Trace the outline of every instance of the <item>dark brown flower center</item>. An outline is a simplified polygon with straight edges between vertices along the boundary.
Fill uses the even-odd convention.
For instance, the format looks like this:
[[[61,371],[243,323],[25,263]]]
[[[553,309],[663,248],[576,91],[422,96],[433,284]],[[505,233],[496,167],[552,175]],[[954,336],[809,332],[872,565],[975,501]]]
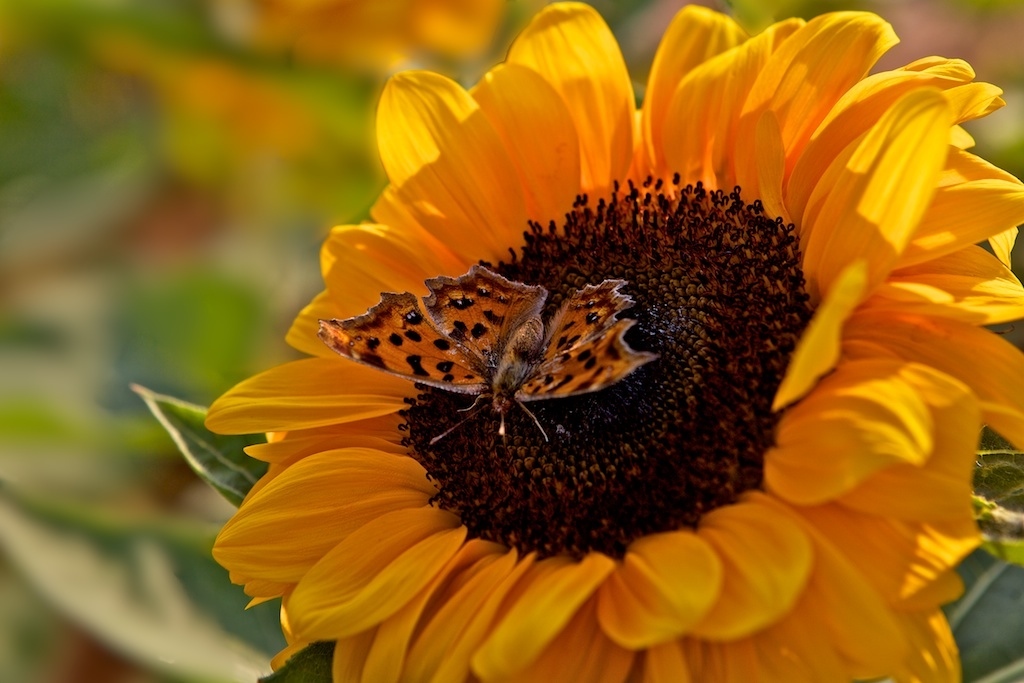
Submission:
[[[671,184],[651,181],[592,204],[581,196],[561,224],[531,224],[522,249],[506,262],[486,265],[513,280],[545,286],[551,293],[545,314],[551,316],[561,299],[575,290],[611,277],[624,279],[636,305],[625,314],[638,320],[626,337],[632,348],[660,353],[660,357],[607,389],[574,397],[530,402],[529,406],[549,436],[548,442],[525,412],[514,408],[507,414],[506,440],[498,436],[498,415],[483,409],[434,445],[429,441],[465,418],[468,397],[428,388],[407,409],[407,443],[440,490],[433,503],[458,514],[475,537],[501,542],[524,553],[581,555],[594,550],[621,557],[630,541],[650,533],[694,526],[704,513],[734,501],[741,492],[761,485],[763,453],[771,445],[777,417],[769,408],[792,352],[811,315],[793,227],[765,214],[759,201],[746,205],[738,193],[708,192],[699,185],[680,187],[677,179]]]

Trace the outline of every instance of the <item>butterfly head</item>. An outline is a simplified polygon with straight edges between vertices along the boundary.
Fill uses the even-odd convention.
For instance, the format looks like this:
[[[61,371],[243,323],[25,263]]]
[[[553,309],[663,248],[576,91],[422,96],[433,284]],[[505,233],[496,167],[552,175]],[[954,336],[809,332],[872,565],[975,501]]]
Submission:
[[[492,398],[492,404],[493,410],[504,418],[504,417],[512,408],[516,403],[516,399],[511,395],[506,395],[501,393],[497,393]]]

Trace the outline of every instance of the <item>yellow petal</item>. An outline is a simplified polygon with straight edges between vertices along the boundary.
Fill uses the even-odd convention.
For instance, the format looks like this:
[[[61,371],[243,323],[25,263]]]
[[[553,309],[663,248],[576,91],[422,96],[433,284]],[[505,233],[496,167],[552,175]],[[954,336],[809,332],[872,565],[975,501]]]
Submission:
[[[296,582],[333,547],[360,528],[383,514],[397,510],[422,508],[436,492],[422,467],[412,459],[361,448],[328,451],[312,455],[293,465],[245,502],[219,533],[213,551],[214,558],[225,567],[251,578],[282,582]],[[296,529],[311,530],[315,533],[295,533]]]
[[[683,656],[690,669],[691,681],[715,681],[715,683],[768,683],[761,669],[761,663],[754,648],[755,636],[718,642],[695,639],[683,640]]]
[[[939,92],[933,89],[912,91],[899,100],[858,143],[848,160],[839,158],[843,170],[836,176],[827,172],[829,185],[819,184],[809,202],[809,208],[821,207],[807,214],[809,234],[800,234],[804,253],[803,269],[812,297],[827,291],[839,274],[854,259],[865,259],[868,270],[867,286],[871,288],[883,280],[906,247],[933,197],[948,149],[949,108]]]
[[[757,123],[755,149],[758,149],[756,168],[756,197],[760,198],[768,215],[782,218],[785,223],[792,222],[783,198],[783,185],[786,162],[779,123],[773,112],[766,110]],[[741,187],[744,181],[740,180]]]
[[[326,346],[317,336],[319,329],[319,321],[346,317],[342,312],[341,308],[329,292],[325,290],[314,297],[310,304],[304,307],[293,322],[286,335],[286,342],[298,350],[313,356],[335,359],[338,355]]]
[[[332,680],[348,683],[362,681],[362,675],[368,652],[376,637],[377,629],[376,627],[355,635],[337,640],[332,661]]]
[[[690,683],[692,679],[685,658],[683,647],[680,641],[674,640],[648,648],[644,654],[642,683]]]
[[[456,515],[431,507],[397,510],[381,515],[363,525],[338,544],[304,575],[294,590],[284,601],[295,635],[308,640],[333,640],[357,634],[381,622],[402,608],[440,573],[463,544],[466,532]]]
[[[950,145],[956,148],[963,150],[969,149],[975,146],[976,142],[972,136],[960,125],[954,125],[950,131]]]
[[[779,122],[781,135],[787,159],[795,158],[803,148],[813,132],[839,98],[865,75],[878,58],[898,41],[890,25],[872,13],[836,12],[815,17],[783,43],[763,68],[746,101],[738,132],[739,148],[753,139],[756,126],[763,112],[772,110]]]
[[[813,587],[809,586],[806,593],[790,613],[764,631],[750,637],[753,648],[757,655],[759,671],[772,672],[764,677],[766,682],[773,678],[780,681],[845,681],[851,679],[850,674],[828,628],[821,623],[828,618]]]
[[[1007,268],[1011,268],[1011,253],[1014,247],[1018,233],[1018,227],[1013,227],[999,234],[989,238],[989,243],[994,253]]]
[[[282,596],[294,588],[294,582],[279,582],[256,579],[248,579],[246,573],[234,572],[228,572],[233,584],[244,584],[243,592],[252,598],[245,608],[247,609]]]
[[[412,292],[418,295],[428,294],[424,281],[441,274],[458,275],[465,271],[470,263],[458,257],[436,238],[420,228],[408,227],[398,228],[382,225],[364,224],[335,227],[331,232],[322,249],[323,272],[328,291],[341,312],[340,317],[349,317],[362,314],[370,307],[378,303],[382,292]]]
[[[982,402],[983,419],[1018,447],[1024,447],[1024,393],[1020,389],[1024,384],[1024,353],[1000,336],[957,321],[919,316],[902,316],[880,315],[866,311],[855,314],[848,322],[843,343],[863,341],[876,345],[903,359],[928,365],[958,380],[968,386]],[[999,409],[993,410],[990,404]]]
[[[913,235],[912,240],[900,259],[898,267],[903,268],[945,255],[1005,232],[1024,221],[1024,184],[992,179],[972,181],[940,188]]]
[[[908,613],[900,613],[901,628],[910,641],[909,656],[905,659],[902,667],[894,673],[895,678],[902,683],[960,683],[962,674],[958,648],[945,616],[940,610],[935,609],[924,612]]]
[[[743,43],[747,38],[746,33],[727,15],[696,5],[687,5],[675,15],[661,40],[652,64],[644,97],[641,125],[649,167],[660,170],[663,165],[663,131],[677,129],[680,119],[669,115],[669,108],[678,84],[696,67],[712,57]],[[691,133],[697,134],[688,124]]]
[[[920,58],[900,67],[897,71],[933,71],[940,72],[949,78],[964,82],[972,80],[976,75],[969,63],[959,59],[951,59],[933,55]]]
[[[787,188],[786,203],[796,221],[805,222],[804,211],[810,194],[831,163],[853,142],[866,132],[902,97],[912,90],[928,87],[944,90],[956,87],[973,79],[974,73],[966,63],[959,60],[943,60],[926,65],[920,70],[895,70],[874,74],[855,84],[836,104],[816,130],[794,166]]]
[[[736,132],[742,107],[750,89],[774,51],[804,23],[794,19],[776,24],[742,44],[711,58],[692,69],[676,87],[670,101],[660,139],[649,140],[648,145],[659,145],[652,152],[655,163],[654,172],[665,177],[678,172],[686,183],[704,182],[710,188],[731,189],[736,183],[735,164],[744,151],[736,146]]]
[[[514,676],[531,664],[573,617],[579,609],[593,594],[614,568],[614,561],[600,553],[591,553],[579,561],[558,557],[549,558],[534,565],[525,579],[525,588],[508,610],[472,659],[472,670],[483,679],[497,679]]]
[[[291,362],[271,369],[246,380],[231,389],[212,404],[206,419],[206,426],[214,432],[226,434],[244,434],[302,429],[376,417],[397,412],[405,407],[404,398],[414,390],[409,382],[340,358],[323,359],[314,358]]]
[[[814,558],[806,535],[784,516],[755,499],[744,498],[742,502],[719,508],[704,516],[698,529],[698,535],[713,547],[722,563],[722,587],[714,606],[691,630],[695,635],[716,640],[740,638],[774,622],[790,609],[798,598],[810,573]]]
[[[771,683],[778,681],[814,683],[820,681],[845,681],[851,678],[835,649],[828,630],[820,627],[822,617],[812,597],[804,596],[787,615],[765,629],[745,638],[723,642],[689,642],[687,649],[688,660],[701,663],[694,671],[694,680],[708,680],[741,683]]]
[[[363,680],[379,683],[396,683],[408,679],[403,672],[410,644],[430,601],[436,598],[443,586],[461,573],[474,571],[477,565],[489,563],[495,559],[508,554],[503,546],[478,539],[473,539],[466,542],[443,570],[417,595],[378,627],[376,636],[368,653],[362,674]]]
[[[609,28],[594,9],[582,3],[566,2],[549,5],[537,14],[510,48],[507,62],[531,68],[545,78],[562,97],[574,121],[580,143],[581,157],[582,191],[600,196],[607,193],[615,180],[622,179],[630,166],[633,150],[634,95],[630,78],[617,43]]]
[[[417,222],[463,258],[472,261],[482,258],[496,260],[504,257],[509,243],[516,243],[526,224],[526,209],[513,164],[499,136],[471,96],[454,81],[433,72],[404,72],[393,77],[384,88],[378,107],[378,143],[382,160],[394,191]],[[480,248],[467,250],[467,244]]]
[[[515,166],[524,194],[530,218],[544,224],[553,219],[559,222],[560,217],[569,210],[581,189],[580,144],[572,117],[560,96],[550,84],[533,70],[514,64],[502,64],[489,71],[470,92],[503,141]]]
[[[964,593],[964,586],[963,581],[955,569],[951,569],[937,577],[926,586],[917,594],[916,599],[904,601],[910,609],[931,608],[937,605],[946,605],[960,598]],[[971,530],[967,535],[969,542],[972,537],[975,542],[962,556],[965,557],[978,547],[977,541],[981,538],[973,521],[970,525],[959,524],[964,527],[969,526]],[[950,522],[940,522],[941,526],[950,526]]]
[[[976,325],[990,325],[1024,318],[1024,288],[1012,272],[996,258],[982,249],[973,245],[952,254],[892,272],[888,279],[863,305],[864,310],[888,311],[948,317]]]
[[[850,491],[881,469],[902,464],[917,467],[927,460],[933,449],[932,416],[917,389],[900,374],[902,364],[897,361],[879,360],[843,363],[817,386],[814,392],[784,414],[777,428],[776,443],[765,455],[765,481],[769,490],[787,500],[802,505],[821,503]]]
[[[845,493],[841,500],[845,505],[871,513],[906,519],[923,520],[960,519],[970,521],[973,517],[971,499],[977,435],[982,425],[979,403],[965,385],[926,366],[913,364],[900,369],[900,376],[915,389],[928,406],[934,431],[931,439],[933,446],[926,463],[899,464],[876,473]]]
[[[504,599],[533,564],[532,554],[519,562],[515,551],[509,551],[494,561],[482,566],[473,576],[448,589],[437,611],[423,627],[409,653],[406,670],[409,680],[439,683],[465,680],[470,672],[470,657],[488,634],[490,626]]]
[[[285,438],[265,443],[251,445],[243,448],[247,455],[266,462],[279,463],[291,458],[305,456],[333,449],[351,447],[366,447],[392,454],[403,454],[407,452],[407,448],[400,445],[401,437],[398,426],[405,421],[398,413],[385,416],[313,429],[288,432]]]
[[[822,534],[793,508],[788,507],[762,494],[753,494],[752,498],[764,501],[764,505],[775,510],[792,524],[798,524],[799,532],[807,535],[813,544],[814,568],[807,582],[805,596],[821,620],[820,628],[826,629],[831,636],[829,640],[838,651],[853,674],[852,678],[869,678],[891,670],[901,661],[907,650],[907,643],[892,610],[879,593],[838,549],[850,533],[856,533],[856,529],[848,529],[844,537],[832,539]]]
[[[986,83],[972,83],[953,88],[945,92],[945,96],[951,107],[954,122],[959,123],[983,117],[1001,108],[1005,103],[1001,98],[1002,90],[994,85]]]
[[[815,312],[797,345],[773,401],[772,411],[779,410],[801,398],[810,391],[816,381],[834,367],[839,358],[843,325],[864,296],[867,280],[868,265],[861,259],[850,264],[836,279]]]
[[[946,163],[946,167],[940,179],[940,186],[944,187],[969,181],[982,180],[999,180],[1011,183],[1021,183],[1014,175],[996,166],[980,157],[962,149],[951,148]]]
[[[713,549],[697,535],[687,530],[649,535],[632,542],[621,564],[601,587],[598,596],[598,616],[603,629],[615,642],[629,649],[640,649],[678,637],[703,616],[718,598],[722,580],[722,565]]]
[[[547,646],[543,652],[524,669],[508,677],[484,678],[487,682],[568,681],[583,681],[595,683],[624,683],[631,668],[636,654],[619,646],[608,638],[599,628],[594,600],[590,600],[577,612],[566,626]]]
[[[917,609],[934,606],[938,603],[929,600],[928,590],[937,582],[941,582],[979,544],[980,538],[972,519],[936,522],[931,524],[901,521],[882,516],[868,514],[847,508],[838,503],[801,509],[803,518],[826,538],[842,539],[838,547],[845,556],[887,601],[903,609]]]

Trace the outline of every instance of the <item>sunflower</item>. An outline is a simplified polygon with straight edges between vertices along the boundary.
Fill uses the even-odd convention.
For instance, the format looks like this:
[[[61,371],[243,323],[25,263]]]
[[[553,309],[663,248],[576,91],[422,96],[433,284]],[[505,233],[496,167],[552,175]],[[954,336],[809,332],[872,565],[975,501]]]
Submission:
[[[934,57],[868,76],[875,61],[898,40],[889,25],[874,14],[847,12],[784,21],[749,37],[728,16],[688,6],[673,19],[659,47],[639,111],[621,52],[603,19],[587,5],[559,2],[538,13],[499,65],[468,91],[434,72],[401,73],[390,80],[380,100],[377,139],[390,183],[371,210],[374,223],[335,228],[320,257],[327,288],[297,317],[287,340],[312,357],[269,370],[236,386],[211,406],[208,426],[224,433],[273,432],[271,442],[248,449],[271,467],[218,537],[213,554],[257,602],[283,596],[282,620],[292,651],[314,641],[333,641],[335,681],[840,681],[889,675],[900,681],[954,681],[960,676],[957,650],[940,607],[962,591],[953,567],[979,543],[971,508],[971,474],[978,429],[985,422],[1024,448],[1024,356],[983,326],[1024,317],[1024,290],[1006,266],[1018,223],[1024,220],[1024,185],[967,151],[972,139],[959,125],[1000,107],[999,89],[979,82],[966,62]],[[551,305],[587,284],[619,277],[635,302],[629,345],[660,357],[600,392],[531,404],[550,441],[522,413],[510,412],[507,443],[496,437],[497,417],[484,411],[438,442],[467,401],[337,357],[317,339],[318,320],[360,315],[386,291],[425,293],[424,279],[459,274],[475,263],[551,292]]]
[[[449,57],[465,57],[481,51],[492,38],[508,0],[247,0],[248,30],[253,40],[261,46],[291,51],[304,61],[334,63],[371,67],[392,64],[418,50],[424,49]],[[241,0],[221,0],[222,3],[238,5]]]

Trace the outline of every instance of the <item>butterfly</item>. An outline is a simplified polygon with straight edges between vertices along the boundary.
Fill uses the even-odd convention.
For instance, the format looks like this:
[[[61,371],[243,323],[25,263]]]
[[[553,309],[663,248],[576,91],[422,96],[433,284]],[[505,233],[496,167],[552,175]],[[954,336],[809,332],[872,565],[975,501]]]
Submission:
[[[441,276],[425,280],[430,295],[421,300],[412,293],[382,293],[380,302],[361,315],[345,319],[320,320],[319,338],[338,354],[389,373],[442,390],[478,396],[468,411],[488,400],[501,418],[499,434],[505,436],[505,416],[516,404],[530,416],[547,440],[539,421],[524,404],[531,401],[561,398],[597,391],[609,387],[659,355],[632,349],[623,338],[636,321],[616,317],[634,305],[633,300],[621,290],[629,283],[617,278],[586,286],[572,293],[545,325],[541,315],[549,293],[544,287],[512,281],[478,264],[457,278]],[[452,429],[431,440],[434,444]]]

